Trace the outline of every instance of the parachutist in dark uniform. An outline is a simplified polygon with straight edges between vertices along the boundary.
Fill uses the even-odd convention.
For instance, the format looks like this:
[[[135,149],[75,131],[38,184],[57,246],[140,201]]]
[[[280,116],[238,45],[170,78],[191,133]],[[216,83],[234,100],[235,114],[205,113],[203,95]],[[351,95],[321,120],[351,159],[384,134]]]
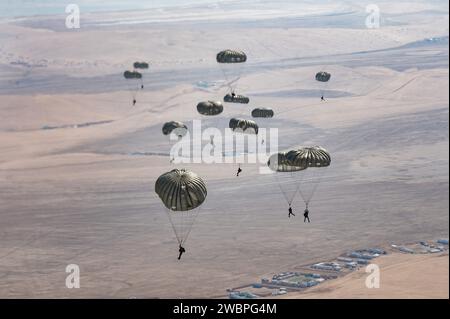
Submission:
[[[185,247],[180,246],[182,245],[180,243],[179,250],[179,255],[178,260],[180,260],[183,253],[184,253],[187,251],[183,248]]]
[[[289,214],[288,216],[290,219],[291,215],[295,217],[295,214],[294,214],[291,206],[289,206],[289,210],[288,208]]]
[[[321,101],[325,101],[325,99],[323,95],[321,97]]]
[[[307,206],[304,212],[304,221],[305,223],[307,219],[309,224],[310,222],[309,215],[309,211]]]
[[[137,101],[135,100],[137,99],[133,99],[133,105],[134,107]]]
[[[237,173],[237,175],[235,176],[239,177],[239,175],[242,171],[242,170],[239,166]]]

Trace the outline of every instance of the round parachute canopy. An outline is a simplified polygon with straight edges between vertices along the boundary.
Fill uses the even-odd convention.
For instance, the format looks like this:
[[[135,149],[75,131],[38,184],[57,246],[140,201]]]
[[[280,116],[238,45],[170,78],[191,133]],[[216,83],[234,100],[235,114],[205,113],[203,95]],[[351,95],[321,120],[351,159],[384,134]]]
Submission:
[[[234,103],[247,104],[250,102],[249,98],[245,96],[241,95],[237,95],[227,94],[224,98],[224,102],[230,103]]]
[[[286,156],[288,160],[291,164],[295,166],[306,167],[326,167],[330,165],[331,161],[331,157],[329,153],[323,148],[319,146],[314,146],[312,147],[303,147],[298,150],[294,150],[287,153]]]
[[[142,74],[136,71],[125,71],[124,74],[123,74],[126,79],[140,79],[142,78]]]
[[[133,67],[136,69],[147,69],[149,68],[149,64],[146,62],[134,62]]]
[[[205,201],[207,194],[207,189],[203,180],[196,173],[183,169],[175,169],[162,175],[158,178],[155,184],[155,191],[168,209],[175,212],[180,212],[192,210],[200,206]]]
[[[272,109],[268,108],[255,108],[252,112],[252,117],[257,118],[271,118],[274,116],[274,112]]]
[[[258,134],[259,127],[258,127],[257,123],[251,120],[232,118],[229,123],[229,128],[231,128],[234,132],[238,132],[252,134]]]
[[[168,122],[163,125],[162,131],[164,135],[169,135],[173,132],[174,133],[178,136],[183,136],[187,133],[188,129],[186,125],[184,123],[175,121],[170,121],[172,122]]]
[[[208,101],[204,102],[200,102],[197,106],[197,110],[200,114],[209,116],[213,116],[218,115],[222,113],[224,108],[222,103],[219,101]]]
[[[218,53],[216,59],[218,63],[243,63],[247,61],[247,57],[245,53],[241,51],[231,50],[225,50]]]
[[[318,72],[315,77],[317,81],[322,82],[328,82],[330,80],[331,76],[331,74],[326,72]]]
[[[307,168],[308,167],[295,166],[291,165],[286,156],[287,153],[283,152],[279,152],[281,153],[276,153],[272,155],[269,159],[267,164],[269,168],[273,171],[278,172],[294,172],[303,170]]]

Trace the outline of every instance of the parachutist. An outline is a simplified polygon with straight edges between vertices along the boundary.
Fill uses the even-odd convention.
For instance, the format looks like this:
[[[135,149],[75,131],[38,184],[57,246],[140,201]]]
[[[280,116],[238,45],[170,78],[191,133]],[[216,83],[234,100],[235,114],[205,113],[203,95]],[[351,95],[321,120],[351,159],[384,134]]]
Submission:
[[[183,253],[184,253],[187,251],[184,249],[185,248],[180,245],[179,248],[179,255],[178,260],[180,260]]]
[[[323,94],[321,97],[321,101],[325,101]]]
[[[289,210],[288,208],[289,214],[288,216],[290,219],[291,215],[295,217],[295,214],[294,214],[291,206],[289,206]]]
[[[155,183],[155,191],[163,203],[179,245],[179,260],[185,251],[182,245],[186,242],[200,208],[207,196],[207,188],[205,183],[198,175],[191,171],[184,169],[175,169],[160,176]]]
[[[144,89],[144,85],[141,85],[141,89]]]
[[[133,105],[134,107],[137,101],[135,100],[137,99],[133,99]]]
[[[239,175],[242,171],[242,170],[239,166],[237,173],[237,175],[235,176],[239,177]]]
[[[307,219],[308,220],[308,224],[309,222],[310,224],[309,213],[308,207],[306,207],[304,213],[304,221],[305,223]]]

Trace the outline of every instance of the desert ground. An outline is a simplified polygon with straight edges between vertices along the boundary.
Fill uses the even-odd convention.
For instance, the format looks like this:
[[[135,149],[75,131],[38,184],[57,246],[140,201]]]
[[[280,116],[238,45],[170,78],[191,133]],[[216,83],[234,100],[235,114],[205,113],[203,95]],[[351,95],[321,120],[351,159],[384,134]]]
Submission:
[[[449,263],[448,253],[434,255],[416,255],[394,254],[379,258],[376,263],[380,268],[380,287],[368,289],[365,284],[367,274],[363,268],[345,277],[330,281],[311,289],[304,293],[290,294],[285,296],[288,298],[323,299],[403,299],[407,298],[416,299],[425,299],[429,298],[440,299],[448,299],[449,295],[449,275],[448,271]]]
[[[448,3],[444,1],[377,1],[381,11],[381,28],[368,29],[365,25],[367,14],[365,1],[274,2],[249,0],[135,11],[82,13],[80,30],[64,28],[65,14],[0,19],[0,297],[5,298],[197,298],[223,296],[227,288],[257,280],[260,276],[321,259],[333,258],[346,250],[398,243],[449,237],[449,128]],[[242,176],[235,177],[236,164],[170,164],[169,153],[172,143],[161,132],[162,123],[173,120],[185,122],[191,130],[193,120],[202,120],[202,127],[226,128],[231,117],[249,118],[253,107],[272,107],[276,116],[265,125],[278,129],[280,151],[306,145],[322,145],[332,154],[332,165],[326,169],[310,207],[312,224],[304,224],[300,215],[305,205],[298,195],[293,205],[298,217],[287,219],[287,204],[271,174],[260,174],[259,165],[244,163]],[[154,184],[159,175],[176,168],[189,168],[201,176],[208,185],[208,195],[186,244],[187,254],[178,262],[178,245],[162,203],[154,191]],[[202,100],[220,100],[227,91],[223,75],[215,59],[217,52],[226,48],[241,49],[249,55],[239,82],[240,91],[250,97],[250,105],[225,105],[224,113],[208,119],[198,114],[195,106]],[[150,69],[144,74],[145,89],[138,92],[136,107],[131,105],[132,95],[122,75],[136,61],[150,61]],[[409,272],[423,271],[424,262],[447,273],[446,282],[448,287],[448,258],[409,257],[404,263]],[[418,291],[412,286],[389,292],[387,297],[448,297],[448,289]],[[81,289],[66,289],[66,265],[80,265]],[[326,102],[320,102],[321,89],[314,80],[314,74],[324,69],[333,75],[325,91]],[[350,277],[330,286],[350,282],[341,295],[359,297],[361,290]],[[308,297],[337,297],[341,292],[316,289]],[[382,282],[387,286],[396,284],[390,271]],[[399,272],[403,264],[395,262],[392,272]],[[362,295],[377,298],[383,296],[368,292]],[[397,257],[385,257],[386,265]]]

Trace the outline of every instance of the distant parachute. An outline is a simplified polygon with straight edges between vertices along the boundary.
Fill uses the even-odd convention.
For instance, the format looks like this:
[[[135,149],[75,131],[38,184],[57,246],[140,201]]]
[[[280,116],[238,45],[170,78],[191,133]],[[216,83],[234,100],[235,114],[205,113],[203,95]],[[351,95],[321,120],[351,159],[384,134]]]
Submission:
[[[318,72],[315,77],[316,80],[320,82],[328,82],[330,80],[331,76],[331,74],[326,72],[321,71],[323,72]]]
[[[208,116],[213,116],[218,115],[222,113],[224,108],[222,103],[219,101],[205,101],[207,102],[202,102],[198,103],[197,108],[197,110],[200,114]]]
[[[258,134],[259,127],[258,127],[257,123],[251,120],[232,118],[229,123],[229,128],[231,128],[234,132],[238,132],[252,134]]]
[[[196,173],[183,169],[175,169],[160,176],[155,183],[155,191],[165,207],[179,244],[182,245],[187,239],[197,216],[201,205],[203,204],[207,196],[207,188],[205,183]]]
[[[188,128],[184,123],[176,121],[169,121],[171,122],[166,122],[163,126],[162,131],[164,135],[170,135],[173,131],[179,138],[187,134]]]
[[[331,78],[331,74],[326,72],[321,71],[323,72],[318,72],[315,77],[316,81],[318,81],[318,84],[320,88],[321,94],[321,99],[325,101],[324,96],[325,92],[328,87],[330,78]]]
[[[122,74],[125,79],[128,89],[131,94],[133,102],[133,105],[135,105],[138,92],[142,87],[143,85],[143,74],[137,71],[126,71]]]
[[[250,102],[249,98],[245,96],[241,95],[226,94],[224,98],[224,102],[230,103],[234,103],[247,104]]]
[[[123,75],[125,79],[142,79],[142,74],[140,72],[134,71],[125,71]]]
[[[229,87],[230,93],[233,93],[238,89],[239,81],[243,72],[244,67],[247,60],[247,55],[243,51],[235,50],[225,50],[220,52],[216,56],[216,60],[220,67],[224,75],[226,81],[226,85]],[[239,102],[239,98],[237,101],[233,99],[230,94],[230,97],[224,99],[225,102],[238,103],[247,103],[249,102]]]
[[[331,157],[329,153],[323,148],[319,146],[315,146],[313,147],[304,147],[298,150],[291,151],[287,153],[286,157],[293,165],[303,167],[326,167],[330,165],[331,161]]]
[[[274,116],[274,112],[272,109],[268,108],[255,108],[252,112],[252,117],[257,118],[271,118]]]
[[[219,63],[243,63],[247,61],[247,57],[245,53],[241,51],[229,50],[225,50],[220,52],[219,52],[216,57],[216,61]]]
[[[147,69],[149,68],[149,64],[146,62],[134,62],[133,66],[135,70],[136,69]]]

